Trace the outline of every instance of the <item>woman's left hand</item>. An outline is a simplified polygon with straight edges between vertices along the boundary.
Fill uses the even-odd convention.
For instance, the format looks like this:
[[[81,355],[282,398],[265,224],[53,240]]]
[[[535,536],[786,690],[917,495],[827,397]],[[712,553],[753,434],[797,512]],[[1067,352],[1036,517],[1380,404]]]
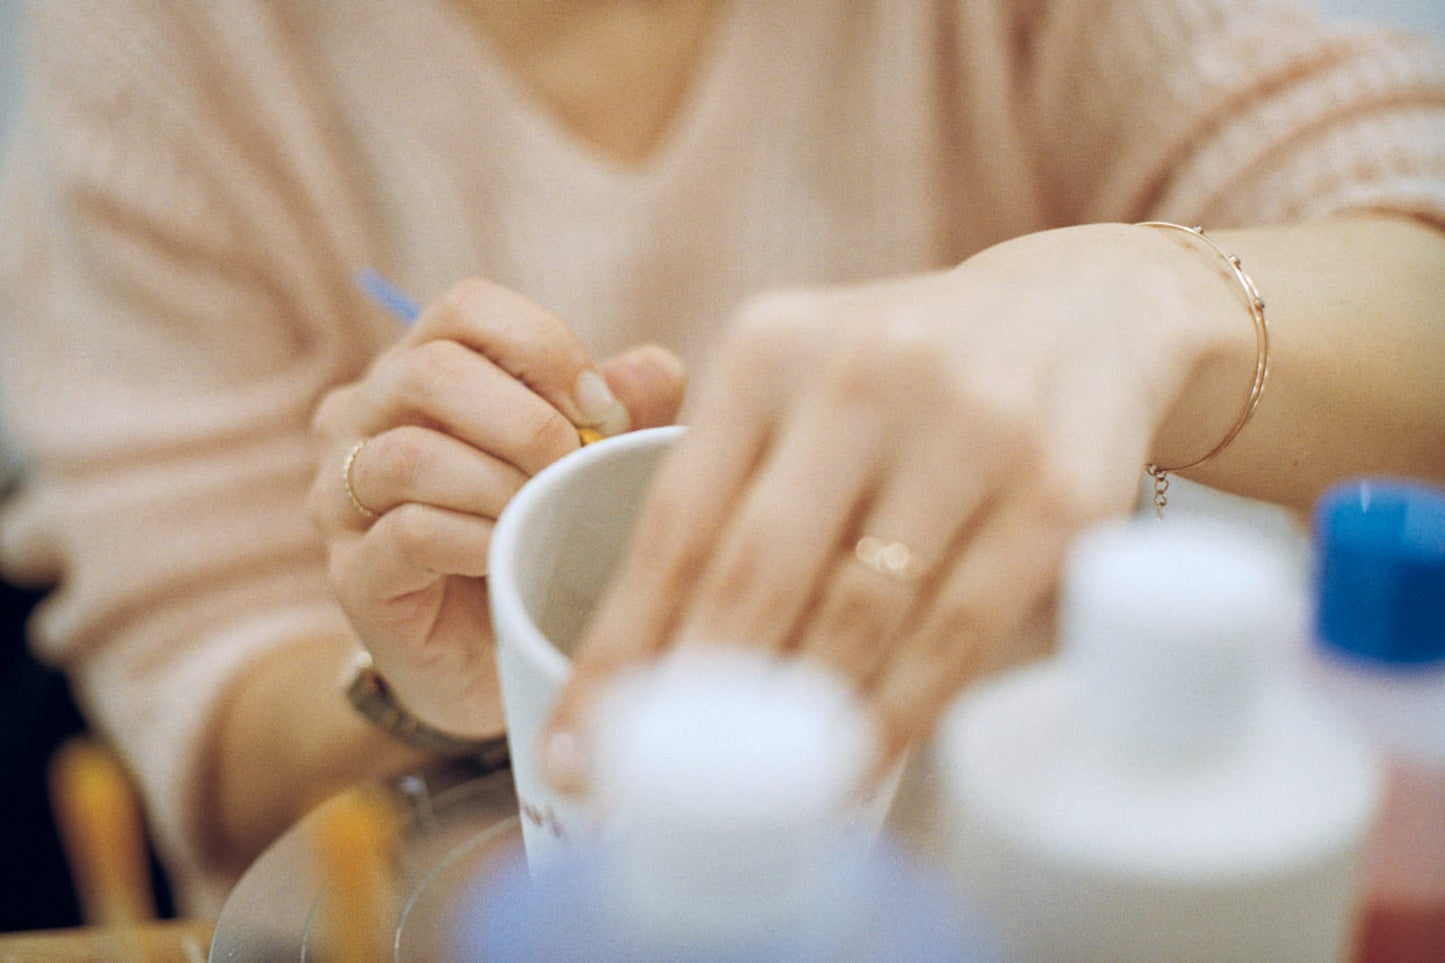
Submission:
[[[677,644],[758,646],[817,659],[852,680],[873,706],[885,737],[884,761],[927,732],[946,705],[972,678],[1037,652],[1024,628],[1052,599],[1064,551],[1081,528],[1135,506],[1146,461],[1188,461],[1227,432],[1249,388],[1255,342],[1235,283],[1194,241],[1145,227],[1095,225],[1031,235],[988,249],[953,270],[850,288],[771,295],[747,305],[729,331],[698,406],[693,428],[664,464],[644,508],[632,551],[584,639],[545,746],[548,776],[562,788],[580,789],[586,780],[584,707],[611,673]]]

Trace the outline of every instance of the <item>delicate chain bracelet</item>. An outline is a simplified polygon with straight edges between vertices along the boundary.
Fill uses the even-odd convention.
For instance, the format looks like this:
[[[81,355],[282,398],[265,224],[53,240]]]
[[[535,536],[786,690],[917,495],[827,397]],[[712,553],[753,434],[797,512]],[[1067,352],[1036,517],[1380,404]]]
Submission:
[[[1185,464],[1167,468],[1151,463],[1145,469],[1153,479],[1154,494],[1153,498],[1156,516],[1161,519],[1167,500],[1168,474],[1194,467],[1210,459],[1226,448],[1237,436],[1249,421],[1259,403],[1267,379],[1269,356],[1269,337],[1264,310],[1265,303],[1254,281],[1243,269],[1239,258],[1229,253],[1205,234],[1202,226],[1188,226],[1162,221],[1141,222],[1138,226],[1160,228],[1183,231],[1203,242],[1228,263],[1230,270],[1244,291],[1254,327],[1256,342],[1256,361],[1253,381],[1247,401],[1238,419],[1220,442],[1205,455]]]

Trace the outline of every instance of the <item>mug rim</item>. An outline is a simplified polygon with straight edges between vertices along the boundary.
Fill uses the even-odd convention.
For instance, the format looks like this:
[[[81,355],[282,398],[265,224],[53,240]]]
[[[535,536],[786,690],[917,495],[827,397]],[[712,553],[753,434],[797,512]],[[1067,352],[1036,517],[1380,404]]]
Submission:
[[[610,459],[639,446],[651,446],[684,433],[685,425],[669,425],[635,430],[583,446],[548,465],[525,483],[501,511],[493,530],[489,550],[487,582],[497,651],[509,645],[546,675],[560,682],[570,669],[572,659],[560,651],[539,629],[523,602],[514,567],[497,565],[502,558],[515,556],[525,522],[536,504],[546,499],[565,481],[592,464]],[[506,613],[509,629],[504,633],[501,629],[502,613]]]

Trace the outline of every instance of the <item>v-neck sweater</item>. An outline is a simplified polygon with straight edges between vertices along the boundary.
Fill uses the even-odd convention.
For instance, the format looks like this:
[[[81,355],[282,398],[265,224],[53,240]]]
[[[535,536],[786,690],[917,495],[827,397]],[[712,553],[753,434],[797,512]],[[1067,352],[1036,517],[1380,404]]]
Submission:
[[[598,358],[642,340],[668,344],[696,368],[726,317],[750,294],[782,286],[830,284],[940,268],[1023,232],[1085,222],[1163,219],[1219,227],[1300,220],[1358,208],[1397,211],[1445,225],[1445,71],[1439,50],[1376,30],[1324,26],[1300,5],[1272,0],[732,0],[720,14],[682,104],[655,150],[640,164],[614,160],[573,134],[516,78],[456,0],[77,0],[35,6],[30,100],[14,136],[0,210],[0,389],[25,477],[0,526],[0,559],[10,577],[57,586],[32,626],[36,651],[66,671],[91,721],[121,747],[144,792],[161,850],[187,912],[213,913],[231,878],[210,859],[204,766],[230,683],[253,661],[349,628],[327,588],[322,545],[303,512],[314,466],[308,419],[324,391],[355,376],[401,331],[398,322],[356,292],[356,273],[374,267],[426,302],[466,276],[482,276],[514,288],[564,318]]]

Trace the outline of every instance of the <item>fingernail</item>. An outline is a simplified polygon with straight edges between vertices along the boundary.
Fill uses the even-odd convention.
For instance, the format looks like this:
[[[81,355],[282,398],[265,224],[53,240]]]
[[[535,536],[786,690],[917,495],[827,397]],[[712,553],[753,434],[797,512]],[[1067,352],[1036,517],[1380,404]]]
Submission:
[[[630,426],[630,417],[626,409],[612,392],[600,374],[588,368],[578,376],[575,387],[575,398],[582,423],[579,427],[596,427],[607,436],[624,433]]]
[[[544,779],[552,786],[564,792],[579,792],[586,784],[586,764],[579,737],[569,729],[561,728],[550,733],[544,741],[541,763]]]

